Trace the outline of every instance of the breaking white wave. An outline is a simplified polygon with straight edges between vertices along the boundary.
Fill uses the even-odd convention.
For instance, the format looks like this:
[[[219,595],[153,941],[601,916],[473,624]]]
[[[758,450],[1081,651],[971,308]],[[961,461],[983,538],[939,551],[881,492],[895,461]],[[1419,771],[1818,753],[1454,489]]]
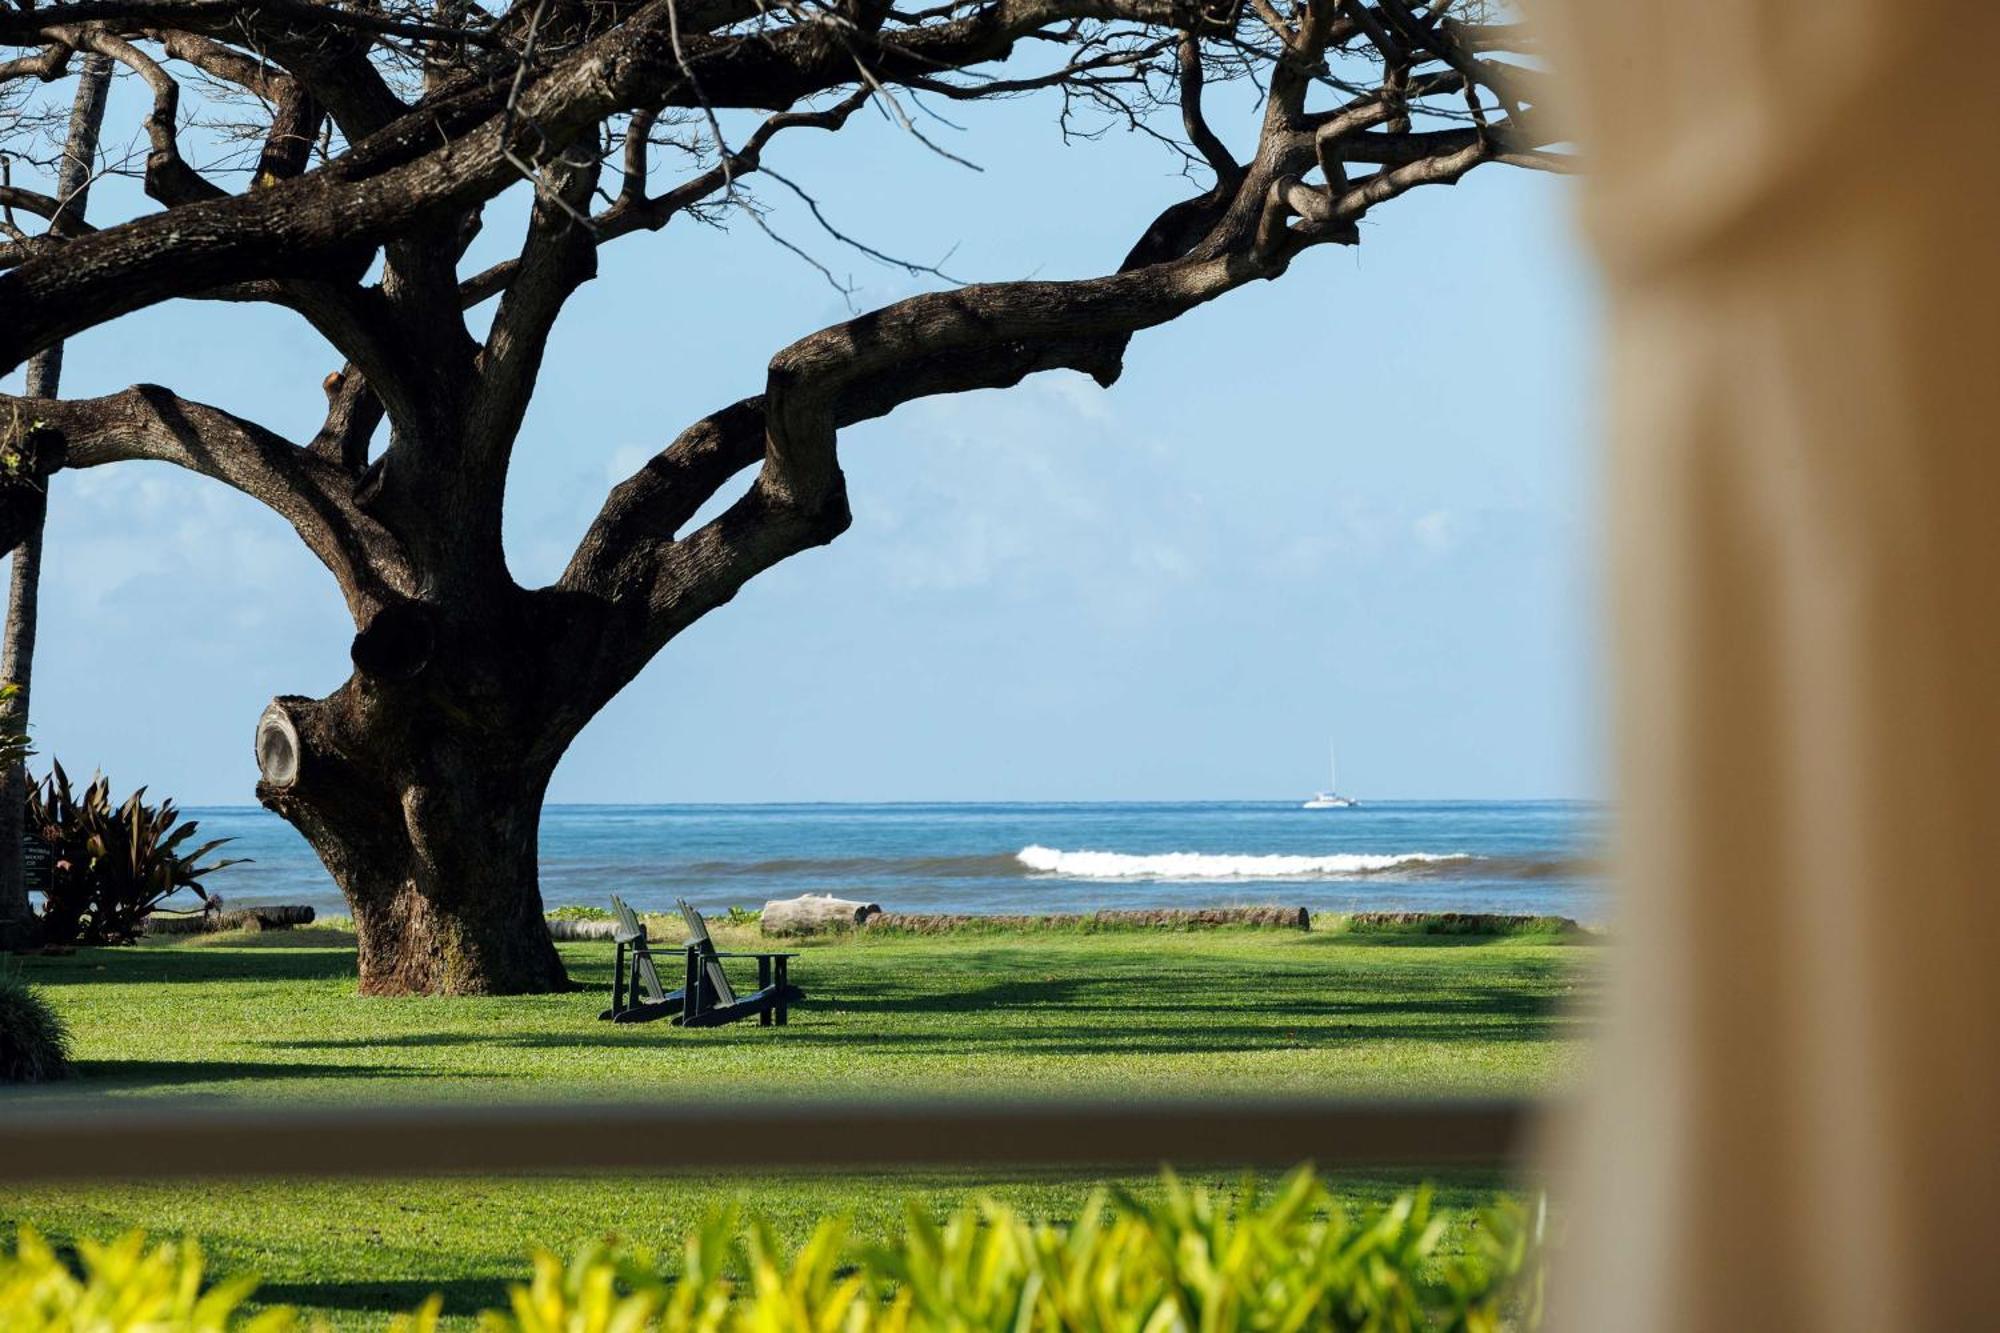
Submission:
[[[1016,853],[1016,859],[1031,872],[1094,879],[1121,879],[1140,878],[1177,880],[1302,877],[1336,877],[1374,874],[1429,864],[1471,859],[1464,853],[1336,854],[1317,856],[1272,854],[1260,855],[1212,854],[1185,852],[1139,855],[1087,850],[1066,851],[1033,844]]]

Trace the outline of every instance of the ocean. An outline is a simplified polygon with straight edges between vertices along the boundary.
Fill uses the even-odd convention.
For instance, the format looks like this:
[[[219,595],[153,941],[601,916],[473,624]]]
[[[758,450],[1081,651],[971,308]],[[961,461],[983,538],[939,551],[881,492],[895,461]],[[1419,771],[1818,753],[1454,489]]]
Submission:
[[[1604,809],[1582,802],[1380,802],[1342,810],[1306,811],[1295,802],[1205,802],[1201,803],[1099,803],[549,806],[541,824],[541,881],[546,904],[605,905],[613,892],[642,909],[671,909],[676,896],[713,911],[811,892],[864,900],[901,912],[1031,913],[1268,903],[1328,912],[1396,910],[1557,914],[1597,923],[1604,915],[1594,858],[1604,831]],[[345,914],[346,906],[306,842],[279,818],[253,806],[188,809],[208,836],[236,838],[221,854],[254,858],[211,877],[210,886],[230,904],[304,903],[324,914]]]

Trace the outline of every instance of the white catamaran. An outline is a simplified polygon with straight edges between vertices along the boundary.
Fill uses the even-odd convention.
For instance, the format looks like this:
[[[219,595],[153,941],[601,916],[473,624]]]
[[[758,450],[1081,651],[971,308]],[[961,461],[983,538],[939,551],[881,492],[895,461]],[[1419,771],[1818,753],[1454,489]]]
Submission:
[[[1338,794],[1337,769],[1337,757],[1330,751],[1330,788],[1316,793],[1300,807],[1309,810],[1343,809],[1355,807],[1358,803],[1354,799]]]

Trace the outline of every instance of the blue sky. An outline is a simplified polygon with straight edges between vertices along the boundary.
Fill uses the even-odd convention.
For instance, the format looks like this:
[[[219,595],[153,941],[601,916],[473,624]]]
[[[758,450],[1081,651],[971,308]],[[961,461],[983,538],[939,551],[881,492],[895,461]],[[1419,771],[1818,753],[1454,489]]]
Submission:
[[[667,649],[579,740],[554,780],[553,801],[1248,798],[1294,796],[1323,783],[1329,737],[1338,739],[1344,787],[1366,797],[1592,796],[1600,789],[1595,697],[1595,479],[1587,452],[1596,307],[1558,180],[1487,166],[1455,188],[1421,191],[1378,210],[1358,247],[1309,253],[1283,280],[1241,291],[1133,342],[1123,380],[1107,393],[1079,375],[1042,376],[1014,390],[918,403],[842,437],[856,524],[839,541],[770,572]],[[271,694],[326,692],[344,679],[350,628],[331,582],[280,520],[230,490],[161,465],[131,464],[60,476],[53,487],[35,701],[36,743],[69,766],[201,804],[251,800],[251,729]],[[684,221],[615,243],[560,325],[510,481],[507,539],[516,578],[543,583],[556,574],[608,487],[692,418],[756,389],[773,350],[849,311],[823,279],[745,224],[727,233]],[[768,157],[852,235],[967,278],[1082,275],[1111,269],[1158,208],[1191,192],[1160,145],[1125,134],[1064,147],[1045,103],[1029,100],[952,111],[965,132],[931,129],[986,170],[974,173],[922,150],[892,123],[859,119],[840,135],[784,138]],[[83,395],[154,380],[304,438],[316,427],[331,353],[292,315],[186,302],[131,318],[72,342],[64,391]],[[925,285],[843,250],[772,190],[773,225],[855,282],[864,308]],[[517,210],[491,216],[484,246],[515,239]]]

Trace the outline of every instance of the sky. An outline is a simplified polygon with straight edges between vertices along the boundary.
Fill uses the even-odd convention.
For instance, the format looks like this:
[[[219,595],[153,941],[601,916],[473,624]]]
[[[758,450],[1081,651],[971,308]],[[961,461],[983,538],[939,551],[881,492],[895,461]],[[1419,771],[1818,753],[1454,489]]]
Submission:
[[[674,642],[577,740],[549,792],[556,802],[1251,799],[1296,797],[1324,784],[1336,748],[1342,788],[1365,799],[1597,797],[1603,784],[1598,710],[1596,475],[1590,458],[1597,303],[1560,179],[1487,165],[1453,188],[1417,191],[1372,213],[1359,247],[1311,251],[1278,282],[1253,285],[1134,340],[1112,390],[1063,371],[1008,389],[919,402],[841,436],[855,525],[833,544],[783,563]],[[34,699],[34,739],[42,755],[195,805],[251,802],[255,718],[275,693],[325,694],[345,679],[351,628],[332,582],[280,519],[219,484],[155,463],[59,474],[52,486]],[[611,244],[558,327],[510,475],[506,531],[512,574],[526,585],[553,580],[608,489],[693,419],[761,387],[763,365],[786,342],[850,314],[849,299],[752,225],[714,229],[685,220]],[[887,119],[858,118],[842,134],[780,138],[766,161],[811,192],[841,231],[964,280],[1108,273],[1160,208],[1193,192],[1161,145],[1122,131],[1065,146],[1042,98],[987,107],[959,106],[927,132],[983,169],[952,164]],[[304,440],[317,428],[333,353],[288,312],[178,302],[71,341],[63,390],[72,397],[156,381]],[[937,285],[846,250],[773,189],[771,226],[851,282],[863,309]],[[518,238],[519,209],[492,211],[476,262]],[[134,127],[131,88],[119,88],[111,123]],[[92,219],[132,205],[109,181]],[[1243,113],[1217,116],[1223,136],[1244,148]]]

